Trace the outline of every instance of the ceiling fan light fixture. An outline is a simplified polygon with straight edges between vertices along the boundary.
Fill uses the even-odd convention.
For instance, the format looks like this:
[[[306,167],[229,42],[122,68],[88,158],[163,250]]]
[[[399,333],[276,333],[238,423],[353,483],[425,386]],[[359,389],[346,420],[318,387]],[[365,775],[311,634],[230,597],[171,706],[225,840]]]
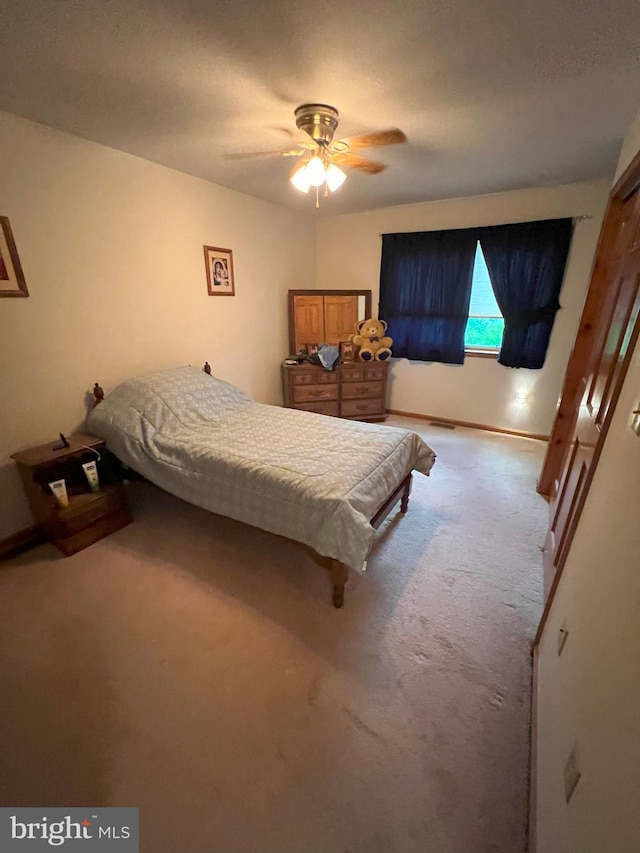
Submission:
[[[328,187],[331,192],[337,191],[342,185],[346,179],[346,173],[334,164],[330,163],[327,168],[326,173],[326,182]]]
[[[302,159],[289,174],[289,180],[298,191],[307,194],[311,188],[315,189],[316,207],[319,207],[320,188],[324,186],[322,193],[326,198],[342,186],[350,169],[355,169],[370,175],[378,174],[386,168],[385,164],[353,152],[363,149],[407,143],[407,138],[403,131],[394,127],[334,140],[334,136],[338,125],[339,113],[335,108],[326,104],[308,103],[300,106],[295,110],[296,126],[307,138],[298,139],[293,145],[283,150],[228,154],[224,157],[231,159],[250,157],[293,157]],[[337,162],[344,168],[339,168]]]
[[[311,186],[318,187],[324,183],[326,178],[325,167],[323,162],[320,156],[316,154],[311,158],[306,167],[306,175]]]
[[[327,145],[331,143],[336,128],[338,124],[339,114],[336,108],[325,104],[303,104],[295,110],[296,124],[298,128],[308,134],[312,139],[321,144]]]
[[[290,179],[291,182],[295,188],[304,193],[308,193],[311,185],[307,173],[307,163],[302,163],[294,172]]]

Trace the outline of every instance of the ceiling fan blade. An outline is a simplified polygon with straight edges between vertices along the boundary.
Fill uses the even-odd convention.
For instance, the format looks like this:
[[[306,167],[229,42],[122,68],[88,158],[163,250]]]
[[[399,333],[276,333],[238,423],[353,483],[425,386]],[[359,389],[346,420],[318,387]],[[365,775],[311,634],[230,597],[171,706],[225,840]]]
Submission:
[[[297,134],[292,130],[289,127],[277,125],[267,127],[271,131],[285,135],[293,141],[297,141]]]
[[[358,150],[367,148],[399,144],[407,142],[407,138],[403,131],[397,128],[388,129],[361,135],[344,138],[339,141],[348,145],[350,150]]]
[[[339,153],[332,156],[332,161],[341,166],[352,168],[371,174],[376,174],[381,172],[386,168],[386,164],[353,154],[349,153]]]
[[[305,149],[299,148],[294,148],[275,151],[249,152],[225,154],[224,159],[230,160],[237,159],[256,158],[263,159],[275,157],[289,157],[293,156],[298,157],[305,153]]]

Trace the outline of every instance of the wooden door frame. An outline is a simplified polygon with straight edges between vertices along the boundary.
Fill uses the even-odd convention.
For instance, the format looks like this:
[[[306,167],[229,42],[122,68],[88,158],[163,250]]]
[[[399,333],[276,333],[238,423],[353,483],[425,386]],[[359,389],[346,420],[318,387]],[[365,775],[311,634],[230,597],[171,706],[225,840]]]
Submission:
[[[598,354],[595,319],[606,300],[606,283],[615,242],[615,236],[623,204],[636,190],[640,190],[640,150],[612,189],[602,227],[592,271],[591,282],[577,336],[565,377],[563,392],[546,456],[538,488],[540,493],[555,497],[555,484],[561,475],[572,442],[578,411],[582,401],[582,379],[590,363]],[[576,510],[566,529],[567,544],[560,557],[533,644],[534,650],[539,643],[555,596],[571,545],[602,450],[629,364],[635,349],[636,340],[628,350],[602,426],[588,474],[586,484],[578,502]],[[543,486],[549,487],[549,492],[543,491]],[[640,318],[635,325],[640,325]]]

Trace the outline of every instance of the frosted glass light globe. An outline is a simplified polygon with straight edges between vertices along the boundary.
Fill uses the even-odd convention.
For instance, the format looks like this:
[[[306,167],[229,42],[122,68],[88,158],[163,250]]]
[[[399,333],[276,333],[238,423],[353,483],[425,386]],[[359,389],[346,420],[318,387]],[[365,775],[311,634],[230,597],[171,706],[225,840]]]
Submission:
[[[330,163],[326,172],[326,179],[327,185],[330,191],[333,192],[340,188],[346,179],[346,174],[338,167],[334,164]]]
[[[310,182],[307,173],[307,165],[302,163],[290,178],[291,183],[301,192],[308,193],[310,186]]]
[[[325,170],[324,165],[321,159],[317,154],[308,162],[306,169],[307,176],[312,187],[320,187],[325,180]]]

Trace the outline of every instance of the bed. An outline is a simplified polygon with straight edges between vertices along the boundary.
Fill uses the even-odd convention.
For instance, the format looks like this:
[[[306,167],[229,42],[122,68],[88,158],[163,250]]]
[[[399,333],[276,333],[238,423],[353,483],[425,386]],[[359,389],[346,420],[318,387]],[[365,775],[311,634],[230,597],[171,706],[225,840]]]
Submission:
[[[342,607],[349,569],[363,573],[378,525],[400,500],[403,513],[407,511],[413,469],[428,475],[436,457],[432,449],[415,433],[405,429],[341,419],[258,403],[237,387],[194,367],[180,367],[125,381],[105,397],[96,385],[96,405],[88,416],[88,430],[105,440],[107,448],[124,464],[154,484],[184,500],[211,511],[306,544],[331,561],[334,606]]]

